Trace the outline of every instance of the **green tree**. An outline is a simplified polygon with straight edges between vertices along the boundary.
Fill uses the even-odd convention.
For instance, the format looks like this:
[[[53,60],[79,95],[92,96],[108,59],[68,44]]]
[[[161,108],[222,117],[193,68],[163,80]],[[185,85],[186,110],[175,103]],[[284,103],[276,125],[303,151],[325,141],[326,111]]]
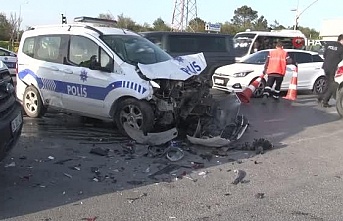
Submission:
[[[238,8],[234,11],[234,15],[231,21],[233,25],[240,26],[244,29],[247,29],[252,28],[253,24],[253,23],[258,17],[258,12],[254,10],[246,5],[242,6],[243,7]]]
[[[122,14],[118,16],[117,25],[120,28],[124,28],[130,30],[135,31],[137,32],[142,30],[142,26],[138,24],[129,17],[126,17]]]
[[[304,27],[298,26],[298,30],[300,30],[307,38],[314,39],[319,39],[319,32],[312,28],[306,27]]]
[[[197,17],[193,19],[189,21],[189,22],[188,26],[187,31],[200,32],[204,32],[205,30],[205,24],[206,22],[200,18],[198,17]]]
[[[280,23],[276,20],[274,20],[273,24],[271,24],[269,28],[273,30],[279,30],[286,29],[286,27],[282,25],[280,25]]]
[[[163,18],[160,18],[156,19],[153,23],[153,30],[156,31],[169,31],[172,29],[169,26],[165,24],[164,20],[161,19]]]
[[[0,13],[0,40],[2,41],[6,41],[10,40],[11,36],[10,37],[11,33],[11,29],[10,24],[5,14],[4,13]]]
[[[257,31],[267,31],[268,29],[268,22],[265,18],[264,16],[260,16],[253,24],[253,29]]]
[[[227,34],[234,35],[240,31],[241,29],[240,27],[229,22],[225,22],[224,24],[221,24],[221,33]]]

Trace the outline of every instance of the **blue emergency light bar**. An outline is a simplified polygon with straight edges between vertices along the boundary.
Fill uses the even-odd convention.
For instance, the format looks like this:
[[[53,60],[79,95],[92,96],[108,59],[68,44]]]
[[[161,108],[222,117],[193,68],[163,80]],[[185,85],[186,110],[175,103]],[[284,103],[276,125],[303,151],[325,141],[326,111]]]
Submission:
[[[83,16],[80,17],[78,17],[74,18],[74,22],[90,23],[94,24],[105,25],[116,25],[118,21],[114,20],[107,19],[95,18]]]

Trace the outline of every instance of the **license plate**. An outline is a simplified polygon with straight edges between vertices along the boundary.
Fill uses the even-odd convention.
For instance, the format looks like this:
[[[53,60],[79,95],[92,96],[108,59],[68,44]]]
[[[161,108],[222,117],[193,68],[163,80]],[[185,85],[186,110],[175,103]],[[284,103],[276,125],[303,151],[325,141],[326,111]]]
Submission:
[[[215,79],[215,84],[224,84],[224,80],[222,79]]]
[[[22,116],[21,111],[18,116],[11,122],[11,128],[13,133],[17,131],[20,127],[22,123]]]

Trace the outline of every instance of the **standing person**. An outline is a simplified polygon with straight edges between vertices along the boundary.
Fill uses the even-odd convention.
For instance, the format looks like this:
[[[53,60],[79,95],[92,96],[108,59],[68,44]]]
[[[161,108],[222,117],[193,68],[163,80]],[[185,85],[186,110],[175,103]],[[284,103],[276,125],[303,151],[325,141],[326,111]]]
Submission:
[[[276,49],[270,51],[267,59],[266,60],[264,68],[264,73],[268,75],[268,78],[266,86],[264,90],[262,103],[265,104],[268,97],[270,97],[272,92],[271,90],[275,82],[275,88],[274,92],[271,96],[277,101],[279,101],[279,97],[281,85],[283,81],[284,76],[286,72],[286,65],[289,63],[288,58],[289,60],[288,53],[283,49],[283,45],[282,42],[277,42],[276,47]]]
[[[318,95],[318,103],[319,103],[325,108],[331,107],[328,102],[337,89],[337,86],[334,80],[334,77],[339,64],[343,59],[343,34],[342,34],[338,36],[338,38],[337,42],[329,43],[331,44],[326,45],[324,53],[324,62],[322,67],[324,70],[327,80],[327,89],[323,95]]]

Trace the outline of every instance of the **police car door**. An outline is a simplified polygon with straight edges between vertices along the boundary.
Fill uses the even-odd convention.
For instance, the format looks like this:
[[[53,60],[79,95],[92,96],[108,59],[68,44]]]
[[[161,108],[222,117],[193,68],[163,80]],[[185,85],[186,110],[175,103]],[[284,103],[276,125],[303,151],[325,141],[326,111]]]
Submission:
[[[108,54],[100,47],[96,40],[89,37],[78,35],[71,35],[67,60],[68,67],[64,70],[65,74],[65,81],[66,85],[65,92],[63,95],[63,103],[66,109],[97,116],[101,116],[106,114],[104,110],[104,99],[106,95],[105,90],[108,86],[111,78],[110,69],[106,72],[99,67],[91,67],[95,60],[101,66],[106,66],[102,63],[110,64],[112,60]],[[102,60],[108,62],[99,62],[99,56]]]
[[[23,53],[19,59],[18,68],[18,78],[22,81],[29,85],[32,84],[39,89],[42,99],[52,107],[56,107],[60,108],[63,107],[62,102],[62,96],[59,90],[61,88],[63,81],[63,74],[59,71],[63,66],[63,53],[66,53],[66,47],[68,40],[68,35],[40,35],[26,38],[23,47]],[[21,91],[21,88],[17,89]]]

